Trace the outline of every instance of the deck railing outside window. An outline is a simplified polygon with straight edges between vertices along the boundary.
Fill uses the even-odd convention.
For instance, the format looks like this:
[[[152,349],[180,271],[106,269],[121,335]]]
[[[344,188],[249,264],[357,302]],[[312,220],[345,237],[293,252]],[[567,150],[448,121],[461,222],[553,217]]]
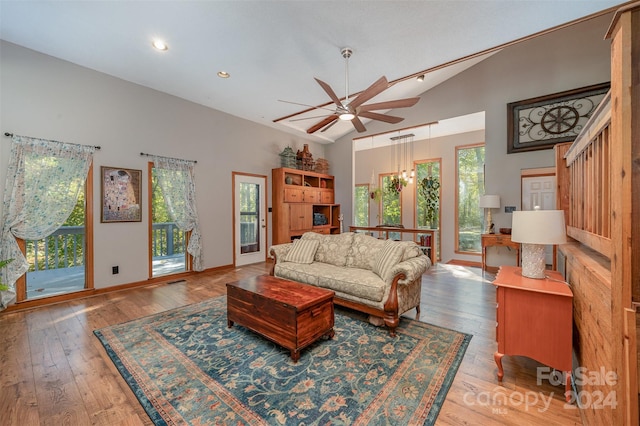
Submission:
[[[171,256],[174,254],[184,253],[186,244],[185,239],[185,233],[179,229],[175,223],[170,222],[168,223],[154,223],[152,229],[152,254],[153,258],[160,257]]]
[[[53,269],[67,268],[84,265],[84,256],[85,238],[83,226],[65,226],[58,229],[51,235],[42,240],[26,242],[26,256],[31,266],[29,272]],[[185,234],[173,223],[153,223],[152,242],[153,258],[164,257],[185,252]]]

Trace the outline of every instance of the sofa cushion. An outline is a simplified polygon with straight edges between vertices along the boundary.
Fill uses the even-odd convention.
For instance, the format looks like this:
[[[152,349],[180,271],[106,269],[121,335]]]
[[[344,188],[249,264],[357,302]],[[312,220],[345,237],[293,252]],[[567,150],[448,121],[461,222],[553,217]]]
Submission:
[[[279,277],[328,289],[335,291],[337,295],[344,294],[354,296],[361,299],[372,301],[378,303],[382,301],[385,293],[385,282],[377,275],[371,271],[356,268],[338,267],[329,264],[317,262],[310,264],[297,264],[289,262],[281,262],[275,265],[274,274]]]
[[[405,247],[401,262],[412,258],[420,256],[422,253],[418,244],[413,241],[401,241],[403,242],[399,242]]]
[[[400,242],[398,242],[391,240],[385,240],[384,246],[378,254],[373,267],[373,272],[377,274],[381,279],[386,280],[391,272],[394,266],[400,262],[405,252],[405,245]]]
[[[373,266],[378,254],[384,245],[384,241],[362,233],[354,233],[352,245],[347,258],[346,265],[348,267],[359,268],[369,270],[373,270]]]
[[[286,255],[284,259],[285,261],[303,264],[309,264],[313,262],[320,241],[314,240],[302,240],[298,239],[293,242],[293,246]]]
[[[349,253],[353,239],[353,233],[346,233],[330,235],[324,235],[312,232],[307,232],[300,238],[303,240],[319,240],[319,245],[314,260],[316,262],[326,263],[337,266],[345,266],[347,257]]]

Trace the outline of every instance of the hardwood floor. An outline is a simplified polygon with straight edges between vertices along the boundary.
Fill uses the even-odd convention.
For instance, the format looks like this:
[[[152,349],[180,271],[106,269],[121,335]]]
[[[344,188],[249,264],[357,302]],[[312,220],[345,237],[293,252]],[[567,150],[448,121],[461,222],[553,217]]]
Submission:
[[[94,335],[93,330],[225,294],[227,282],[267,272],[271,264],[262,263],[220,272],[200,274],[178,283],[153,285],[146,287],[105,294],[25,311],[0,314],[0,425],[148,425],[152,423]],[[420,320],[474,335],[437,420],[437,425],[531,425],[548,424],[561,425],[582,424],[576,407],[565,408],[562,385],[553,387],[546,381],[539,386],[536,382],[536,362],[522,357],[504,357],[503,362],[505,376],[503,386],[498,385],[493,354],[496,349],[495,336],[495,289],[490,282],[494,277],[488,274],[483,277],[480,269],[450,265],[439,265],[424,275]],[[415,310],[405,316],[414,318]]]

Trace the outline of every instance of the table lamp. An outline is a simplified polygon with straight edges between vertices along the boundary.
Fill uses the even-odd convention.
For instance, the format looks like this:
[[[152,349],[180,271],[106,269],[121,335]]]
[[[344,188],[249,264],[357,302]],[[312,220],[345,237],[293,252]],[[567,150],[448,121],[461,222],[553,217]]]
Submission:
[[[566,230],[563,210],[541,210],[536,206],[535,210],[525,211],[514,211],[512,219],[512,228],[511,241],[522,243],[522,275],[529,278],[541,279],[545,277],[545,245],[566,243]]]
[[[493,208],[500,208],[500,197],[497,195],[482,195],[479,200],[479,207],[483,208],[488,209],[487,214],[487,219],[485,233],[489,233],[491,234],[495,233],[494,228],[492,221],[491,210]]]

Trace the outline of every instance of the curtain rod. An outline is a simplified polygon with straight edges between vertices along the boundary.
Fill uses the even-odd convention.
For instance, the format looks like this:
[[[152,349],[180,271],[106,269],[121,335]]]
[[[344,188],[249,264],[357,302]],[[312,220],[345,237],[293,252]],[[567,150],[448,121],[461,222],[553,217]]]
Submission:
[[[194,163],[198,163],[197,162],[196,160],[189,160],[172,157],[168,157],[151,154],[141,152],[140,155],[143,156],[156,157],[165,159],[176,160],[185,161]]]
[[[54,140],[50,140],[53,142],[78,146],[88,146],[86,145],[65,142],[63,142]],[[4,135],[8,137],[13,137],[14,135],[14,134],[9,132],[5,132]],[[41,138],[36,138],[28,136],[19,135],[15,135],[16,136],[23,137],[27,137],[33,139],[37,139],[46,140]],[[93,146],[96,150],[100,150],[102,148],[99,146]]]

